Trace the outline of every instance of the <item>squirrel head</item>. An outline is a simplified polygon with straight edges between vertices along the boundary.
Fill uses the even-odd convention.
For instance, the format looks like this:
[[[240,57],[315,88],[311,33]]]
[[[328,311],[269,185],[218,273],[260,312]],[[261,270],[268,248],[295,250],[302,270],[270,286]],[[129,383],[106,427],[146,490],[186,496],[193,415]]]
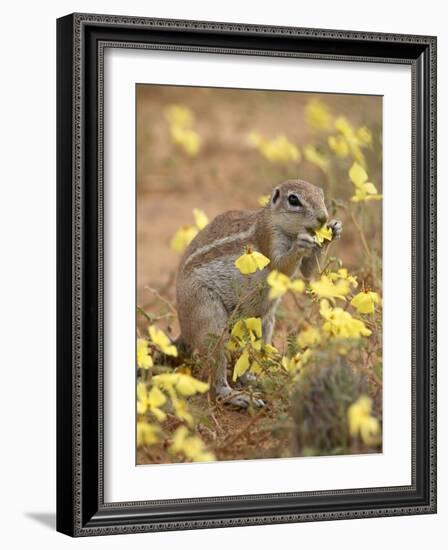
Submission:
[[[324,194],[322,189],[305,181],[299,180],[287,180],[274,188],[267,207],[270,212],[273,226],[279,228],[285,233],[289,235],[294,236],[303,231],[312,231],[320,227],[328,221],[328,214],[324,199]]]

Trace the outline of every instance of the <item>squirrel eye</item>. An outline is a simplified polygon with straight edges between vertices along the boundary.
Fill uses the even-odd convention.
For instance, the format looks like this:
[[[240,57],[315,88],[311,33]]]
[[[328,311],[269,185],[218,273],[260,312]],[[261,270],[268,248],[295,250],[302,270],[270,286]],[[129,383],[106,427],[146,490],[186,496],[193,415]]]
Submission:
[[[296,195],[293,194],[288,197],[288,201],[290,205],[295,206],[303,206],[302,202],[300,200]]]

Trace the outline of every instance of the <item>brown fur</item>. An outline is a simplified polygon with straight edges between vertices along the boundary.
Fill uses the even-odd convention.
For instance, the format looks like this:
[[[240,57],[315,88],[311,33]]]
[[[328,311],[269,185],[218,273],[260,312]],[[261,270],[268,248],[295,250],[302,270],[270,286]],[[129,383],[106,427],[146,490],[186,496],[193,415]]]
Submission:
[[[274,188],[269,203],[265,208],[252,211],[230,211],[218,216],[197,235],[187,248],[179,266],[177,281],[177,306],[183,341],[193,348],[205,353],[209,334],[219,335],[226,329],[227,321],[239,299],[242,290],[246,293],[265,280],[269,270],[276,269],[291,277],[299,270],[302,261],[306,259],[306,277],[315,269],[315,261],[311,254],[318,255],[322,249],[317,250],[315,242],[310,233],[328,220],[322,189],[301,180],[289,180]],[[262,318],[264,342],[270,343],[274,322],[274,316],[277,302],[269,300],[268,290],[250,297],[239,313]],[[267,268],[250,275],[242,275],[235,266],[235,260],[243,254],[248,244],[271,260]],[[215,390],[217,394],[228,398],[233,405],[248,406],[247,396],[234,395],[226,379],[226,362],[224,353],[220,352],[215,380]],[[299,205],[290,203],[292,194],[299,200]]]

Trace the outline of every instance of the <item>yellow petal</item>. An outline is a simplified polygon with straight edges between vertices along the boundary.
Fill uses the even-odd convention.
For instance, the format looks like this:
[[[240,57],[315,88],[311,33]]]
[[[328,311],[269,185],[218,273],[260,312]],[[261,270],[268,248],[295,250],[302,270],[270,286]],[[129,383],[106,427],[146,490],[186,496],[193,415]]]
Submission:
[[[369,416],[361,420],[360,431],[361,438],[366,445],[372,445],[376,443],[379,435],[380,429],[379,421],[373,416]]]
[[[165,108],[165,115],[167,119],[171,124],[182,127],[187,127],[192,125],[194,119],[192,111],[188,108],[184,106],[176,104],[171,104]]]
[[[288,276],[273,269],[268,276],[266,280],[268,285],[270,286],[269,299],[275,299],[281,296],[287,292],[290,286],[290,280]]]
[[[304,149],[304,155],[307,161],[315,165],[321,169],[326,174],[328,170],[328,166],[329,162],[327,157],[318,151],[315,147],[311,145],[307,145]]]
[[[353,297],[350,304],[358,310],[358,312],[365,314],[369,314],[374,313],[375,309],[375,304],[379,304],[379,297],[377,293],[369,291],[362,291]]]
[[[189,412],[187,404],[183,399],[179,399],[173,395],[171,397],[171,401],[173,405],[175,414],[177,418],[186,422],[188,426],[192,427],[194,424],[194,420],[192,414]]]
[[[300,332],[297,337],[297,341],[298,345],[302,348],[307,348],[319,344],[321,340],[321,336],[319,330],[311,326],[309,326]]]
[[[335,154],[341,158],[346,158],[349,153],[349,148],[348,144],[346,140],[343,136],[329,136],[328,141],[329,146],[335,153]]]
[[[321,246],[325,240],[331,241],[332,237],[332,229],[325,225],[320,228],[314,231],[315,235],[315,239],[318,245]]]
[[[333,118],[331,114],[330,110],[327,104],[322,101],[318,99],[312,98],[307,104],[305,108],[305,119],[308,124],[313,127],[317,129],[324,130],[328,130],[332,128],[333,122]]]
[[[313,292],[314,292],[321,298],[334,298],[345,299],[345,295],[347,295],[350,290],[350,287],[348,282],[342,279],[337,281],[336,284],[326,275],[322,275],[319,281],[314,281],[310,283],[310,286]]]
[[[261,270],[269,264],[270,262],[269,258],[268,258],[262,254],[254,250],[253,254],[255,263],[256,263],[258,269]]]
[[[152,325],[148,329],[149,335],[153,344],[157,346],[164,354],[172,356],[177,357],[178,353],[176,348],[174,344],[172,344],[170,340],[163,331]]]
[[[145,383],[139,382],[136,387],[137,405],[137,414],[145,414],[148,409],[148,394],[147,389]]]
[[[257,266],[251,253],[245,253],[235,261],[235,265],[242,274],[251,274],[256,272]]]
[[[233,378],[232,376],[233,381],[235,381],[248,370],[250,366],[249,355],[247,350],[244,350],[243,352],[235,364],[233,372]]]
[[[303,280],[297,279],[295,280],[290,282],[290,289],[294,292],[301,293],[303,292],[305,288],[305,284]]]
[[[342,117],[338,117],[335,121],[335,128],[349,141],[353,141],[355,137],[355,134],[353,128],[349,122],[346,118],[341,116]]]
[[[178,252],[182,252],[190,243],[198,233],[198,228],[191,226],[183,226],[176,232],[170,243],[170,248]]]
[[[377,190],[375,186],[372,182],[366,182],[363,187],[365,192],[368,194],[377,194]]]
[[[141,368],[148,369],[153,366],[153,361],[151,356],[148,350],[148,343],[145,339],[137,338],[137,365]]]
[[[177,125],[172,125],[170,129],[173,142],[182,147],[186,153],[191,156],[195,156],[199,152],[201,144],[201,139],[199,135],[194,130]]]
[[[151,407],[159,407],[162,405],[166,402],[166,397],[161,390],[157,387],[153,387],[150,391],[148,395],[148,402]]]
[[[194,208],[196,209],[193,209],[193,213],[196,225],[200,231],[201,230],[209,223],[209,222],[208,218],[202,210]]]
[[[367,174],[365,170],[358,162],[354,162],[352,166],[349,171],[349,176],[352,182],[358,187],[362,187],[364,183],[366,183],[368,178]]]
[[[235,265],[242,274],[252,274],[258,270],[262,270],[264,267],[270,263],[270,261],[267,257],[260,253],[251,249],[247,249],[244,254],[235,261]]]
[[[178,374],[178,381],[176,385],[176,389],[179,394],[187,397],[193,395],[197,393],[204,393],[209,389],[209,385],[188,375],[182,374]]]
[[[356,135],[359,141],[365,145],[372,145],[373,140],[371,131],[365,126],[358,128],[356,132]]]
[[[145,445],[151,445],[158,442],[159,429],[155,426],[142,421],[138,421],[136,426],[137,446],[138,447]]]
[[[174,434],[173,441],[171,446],[171,450],[174,452],[179,452],[182,450],[186,437],[187,439],[188,433],[188,429],[184,426],[180,426],[176,431]]]
[[[270,195],[260,195],[258,199],[258,204],[263,207],[267,206],[269,204],[270,200]]]

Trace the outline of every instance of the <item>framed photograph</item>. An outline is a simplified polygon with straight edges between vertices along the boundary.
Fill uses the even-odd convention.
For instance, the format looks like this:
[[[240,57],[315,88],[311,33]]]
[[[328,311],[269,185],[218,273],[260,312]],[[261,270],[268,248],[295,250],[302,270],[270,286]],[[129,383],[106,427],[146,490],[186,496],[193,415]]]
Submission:
[[[75,536],[434,513],[436,504],[436,37],[81,14],[72,14],[57,21],[58,271],[57,530]]]

